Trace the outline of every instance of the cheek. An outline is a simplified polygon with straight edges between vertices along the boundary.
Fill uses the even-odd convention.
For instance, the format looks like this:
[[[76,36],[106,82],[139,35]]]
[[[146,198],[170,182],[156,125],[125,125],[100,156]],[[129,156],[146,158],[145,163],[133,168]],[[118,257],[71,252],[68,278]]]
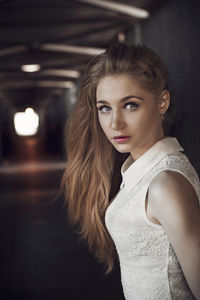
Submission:
[[[160,126],[160,116],[157,110],[158,109],[153,108],[148,111],[148,112],[145,116],[143,121],[141,125],[144,131],[153,131]]]
[[[99,123],[102,129],[107,136],[109,126],[108,125],[108,117],[107,119],[104,115],[103,117],[99,112],[98,115]]]
[[[127,118],[127,120],[129,124],[129,126],[133,125],[133,128],[138,128],[140,132],[142,131],[146,131],[151,128],[154,127],[155,127],[155,123],[157,124],[160,117],[158,112],[156,108],[153,106],[151,107],[146,107],[141,110],[140,111],[140,112],[134,114],[134,116],[131,115],[131,116]]]

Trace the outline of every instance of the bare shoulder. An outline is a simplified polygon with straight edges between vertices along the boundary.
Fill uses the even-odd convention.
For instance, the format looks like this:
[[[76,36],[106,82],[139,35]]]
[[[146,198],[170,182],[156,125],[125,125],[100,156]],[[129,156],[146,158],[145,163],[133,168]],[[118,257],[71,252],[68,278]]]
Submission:
[[[186,279],[197,300],[200,299],[199,277],[200,271],[200,210],[198,197],[192,185],[184,175],[175,171],[166,170],[168,171],[161,171],[152,181],[149,187],[148,196],[148,200],[151,205],[151,211],[153,219],[159,222],[159,223],[163,228],[177,256]]]
[[[176,195],[177,196],[184,196],[182,195],[196,196],[196,200],[198,200],[197,197],[196,193],[193,186],[192,185],[186,177],[180,173],[176,171],[166,170],[164,170],[154,177],[150,184],[149,188],[149,192],[153,195],[153,198],[158,198],[168,196],[166,195],[173,196],[174,199]]]
[[[151,181],[148,192],[148,200],[151,207],[152,215],[161,223],[166,221],[165,219],[172,215],[180,218],[181,219],[185,218],[189,213],[192,218],[192,214],[199,209],[199,203],[197,195],[192,185],[185,176],[175,171],[167,170],[162,171]]]

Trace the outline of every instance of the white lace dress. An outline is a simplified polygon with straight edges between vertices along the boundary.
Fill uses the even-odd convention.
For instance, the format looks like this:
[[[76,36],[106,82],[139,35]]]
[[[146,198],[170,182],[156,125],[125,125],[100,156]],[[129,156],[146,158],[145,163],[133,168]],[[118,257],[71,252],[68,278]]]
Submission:
[[[119,192],[107,209],[105,219],[107,228],[115,243],[119,258],[121,271],[121,277],[125,300],[187,300],[194,299],[190,291],[175,253],[162,226],[155,224],[148,219],[145,210],[145,200],[148,187],[152,179],[160,172],[164,170],[171,170],[179,172],[186,177],[193,186],[200,200],[200,186],[199,179],[196,172],[190,163],[187,157],[182,153],[183,149],[178,142],[176,138],[170,137],[166,137],[156,143],[138,159],[134,163],[130,155],[122,167],[122,174],[123,180]]]

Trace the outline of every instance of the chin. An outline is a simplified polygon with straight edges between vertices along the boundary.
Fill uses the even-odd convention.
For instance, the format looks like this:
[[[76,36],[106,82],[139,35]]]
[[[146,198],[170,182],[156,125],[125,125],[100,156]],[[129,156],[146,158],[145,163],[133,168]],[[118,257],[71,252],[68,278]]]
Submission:
[[[131,151],[129,147],[118,147],[114,146],[115,149],[120,153],[130,153]]]

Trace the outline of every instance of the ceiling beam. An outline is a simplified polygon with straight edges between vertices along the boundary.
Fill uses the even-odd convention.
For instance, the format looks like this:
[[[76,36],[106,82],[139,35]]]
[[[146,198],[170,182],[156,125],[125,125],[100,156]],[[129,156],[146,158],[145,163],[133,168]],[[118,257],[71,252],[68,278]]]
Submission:
[[[104,32],[106,36],[111,30],[117,32],[115,31],[120,31],[127,27],[134,22],[128,22],[123,19],[124,20],[119,20],[119,18],[115,18],[117,19],[113,22],[107,22],[107,24],[100,24],[96,23],[91,26],[91,24],[88,25],[90,26],[78,26],[76,31],[71,33],[70,32],[66,32],[66,36],[65,34],[64,36],[46,41],[46,43],[50,42],[51,43],[67,42],[71,43],[72,40],[78,43],[78,41],[84,39],[88,39],[89,36],[94,35],[98,36],[99,33]]]
[[[9,19],[4,21],[0,20],[0,26],[5,26],[10,27],[17,26],[15,27],[32,26],[43,26],[47,27],[50,25],[58,26],[63,25],[73,25],[86,24],[97,23],[104,23],[109,22],[116,21],[116,16],[104,15],[106,14],[103,15],[99,14],[101,15],[77,16],[68,16],[64,19],[60,19],[60,18],[53,20],[40,19],[30,20],[16,19],[18,20],[11,20]]]
[[[62,69],[64,70],[58,69],[43,69],[45,70],[41,70],[38,74],[38,75],[42,75],[55,76],[62,77],[79,78],[80,76],[80,72],[75,70],[66,70]]]
[[[83,55],[95,56],[105,51],[105,49],[101,48],[91,47],[79,46],[71,45],[59,44],[55,44],[47,43],[49,44],[44,44],[39,47],[40,50],[49,51],[61,52],[70,53],[76,54]]]
[[[147,18],[149,17],[149,13],[147,10],[130,5],[108,1],[102,0],[77,0],[75,1],[81,2],[106,9],[109,10],[119,13],[134,17],[134,18],[143,19]]]
[[[29,78],[31,77],[50,76],[60,77],[69,78],[75,78],[75,79],[80,77],[80,72],[76,70],[58,69],[43,69],[40,71],[35,72],[31,73],[28,73],[16,71],[11,71],[13,70],[7,71],[0,71],[0,78],[5,79],[5,77],[25,77],[29,76]]]
[[[23,52],[27,50],[28,48],[27,46],[23,45],[19,45],[17,46],[13,46],[6,48],[0,49],[0,56],[4,56],[17,53]]]
[[[74,85],[75,84],[71,81],[66,81],[48,80],[21,80],[9,81],[9,80],[1,83],[0,90],[13,89],[30,88],[34,87],[35,88],[60,88],[64,89],[73,87]]]

